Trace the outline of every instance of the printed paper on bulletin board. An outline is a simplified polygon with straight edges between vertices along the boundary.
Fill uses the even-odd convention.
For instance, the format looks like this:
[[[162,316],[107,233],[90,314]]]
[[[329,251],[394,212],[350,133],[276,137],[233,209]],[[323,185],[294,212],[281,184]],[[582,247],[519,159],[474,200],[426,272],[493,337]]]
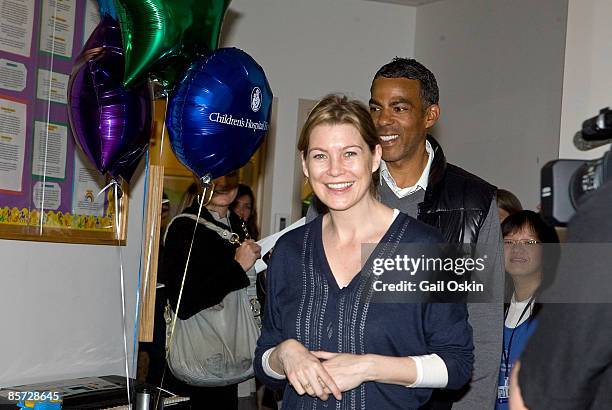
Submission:
[[[0,0],[0,126],[0,238],[85,243],[115,244],[125,239],[127,194],[123,195],[118,206],[120,218],[118,231],[113,189],[101,192],[108,183],[75,145],[68,122],[67,107],[67,88],[72,67],[83,45],[99,19],[98,9],[96,0]]]

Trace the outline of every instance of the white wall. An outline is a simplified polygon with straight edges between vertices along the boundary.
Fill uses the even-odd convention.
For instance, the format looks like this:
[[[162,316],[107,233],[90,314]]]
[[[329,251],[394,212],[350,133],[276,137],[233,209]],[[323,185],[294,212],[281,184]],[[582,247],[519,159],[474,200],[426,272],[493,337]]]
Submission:
[[[1,277],[0,296],[3,320],[0,342],[0,386],[5,386],[77,377],[114,374],[125,375],[118,248],[113,246],[60,244],[2,240],[0,244]],[[144,180],[142,174],[132,187],[129,212],[127,246],[123,248],[123,261],[125,270],[128,323],[128,350],[132,351],[135,296],[140,253]]]
[[[597,114],[601,108],[612,106],[612,30],[612,0],[569,0],[565,62],[565,72],[563,88],[561,123],[560,146],[559,154],[560,158],[579,158],[588,159],[600,157],[611,146],[601,147],[595,150],[584,152],[578,151],[573,144],[574,134],[581,129],[581,125],[584,120]]]
[[[379,67],[396,56],[412,56],[414,48],[415,9],[411,7],[356,0],[233,0],[224,27],[221,46],[236,46],[250,54],[264,68],[273,92],[279,103],[274,148],[273,181],[272,196],[266,207],[258,212],[274,214],[291,214],[300,191],[299,176],[295,171],[296,151],[296,128],[298,99],[317,99],[330,92],[344,92],[367,102],[372,77]],[[264,234],[272,229],[273,221],[267,226],[261,226]],[[298,216],[294,212],[292,220]]]
[[[441,119],[433,134],[440,139],[449,161],[457,164],[499,186],[513,191],[529,209],[539,204],[539,170],[544,163],[557,157],[558,153],[567,5],[567,0],[446,0],[417,8],[415,53],[417,58],[432,70],[437,77],[441,93]]]

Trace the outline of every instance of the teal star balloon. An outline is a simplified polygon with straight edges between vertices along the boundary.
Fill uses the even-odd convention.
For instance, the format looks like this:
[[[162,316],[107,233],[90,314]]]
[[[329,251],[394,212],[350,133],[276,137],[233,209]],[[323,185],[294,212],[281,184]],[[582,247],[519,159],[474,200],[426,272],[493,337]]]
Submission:
[[[168,91],[173,86],[191,62],[198,56],[218,48],[222,21],[231,0],[116,0],[117,12],[122,33],[125,52],[125,66],[124,85],[129,87],[151,75],[158,80]]]

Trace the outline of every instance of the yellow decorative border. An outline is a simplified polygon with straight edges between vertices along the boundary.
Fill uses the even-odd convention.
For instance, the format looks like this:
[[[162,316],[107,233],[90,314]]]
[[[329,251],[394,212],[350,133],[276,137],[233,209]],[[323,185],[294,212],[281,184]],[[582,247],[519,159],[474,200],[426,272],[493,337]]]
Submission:
[[[56,212],[52,210],[46,211],[43,218],[43,226],[52,228],[73,229],[104,231],[112,232],[114,229],[113,223],[114,219],[114,196],[112,190],[107,193],[108,205],[103,216],[64,213],[60,211]],[[4,224],[22,226],[40,226],[40,212],[36,209],[30,210],[24,207],[20,210],[16,207],[10,208],[6,206],[0,209],[0,224]]]

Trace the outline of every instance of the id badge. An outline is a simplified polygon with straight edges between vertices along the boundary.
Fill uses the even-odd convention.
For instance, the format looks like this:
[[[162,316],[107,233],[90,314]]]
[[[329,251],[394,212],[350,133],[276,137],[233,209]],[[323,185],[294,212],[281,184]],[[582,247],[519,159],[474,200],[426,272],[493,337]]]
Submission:
[[[498,386],[498,403],[502,404],[503,403],[508,403],[509,393],[509,379],[508,377],[504,377],[504,385],[502,385]]]

